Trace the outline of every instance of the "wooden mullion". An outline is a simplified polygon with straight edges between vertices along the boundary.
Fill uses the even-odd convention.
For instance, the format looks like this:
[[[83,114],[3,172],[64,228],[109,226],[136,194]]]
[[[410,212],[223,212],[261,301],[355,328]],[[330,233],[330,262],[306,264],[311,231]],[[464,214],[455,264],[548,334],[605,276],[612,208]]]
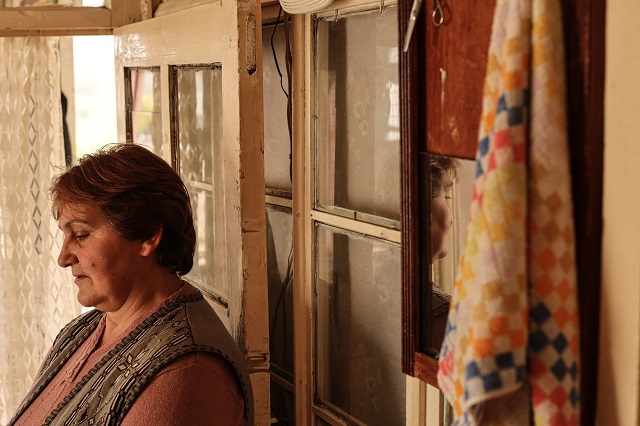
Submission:
[[[418,311],[417,294],[418,277],[417,198],[417,166],[416,143],[418,136],[417,116],[418,106],[417,96],[412,96],[414,92],[413,83],[418,80],[415,75],[417,68],[417,55],[416,40],[412,40],[408,52],[400,52],[400,113],[401,123],[400,128],[401,150],[401,193],[402,227],[401,231],[402,243],[402,327],[403,348],[402,355],[402,369],[404,373],[414,376],[414,360],[417,348],[416,317]],[[399,4],[398,23],[400,37],[399,44],[403,46],[408,21],[410,14],[411,3],[407,0],[401,0]],[[421,34],[419,20],[414,31],[415,36]]]
[[[155,11],[162,0],[111,0],[106,2],[105,7],[91,7],[73,6],[67,7],[45,6],[0,8],[0,37],[56,36],[95,35],[112,35],[115,28],[152,18]]]
[[[294,327],[294,366],[295,424],[301,426],[312,426],[313,389],[314,385],[313,372],[313,323],[314,325],[312,252],[313,242],[312,221],[310,217],[313,190],[311,140],[313,126],[311,110],[313,103],[312,94],[313,80],[310,66],[312,59],[311,48],[311,18],[307,15],[292,15],[292,68],[293,88],[292,92],[293,112],[293,184],[292,193],[293,197],[294,259],[293,319]]]
[[[112,34],[113,29],[110,9],[103,7],[28,7],[0,8],[0,37],[33,36],[57,36],[80,35],[99,35]]]

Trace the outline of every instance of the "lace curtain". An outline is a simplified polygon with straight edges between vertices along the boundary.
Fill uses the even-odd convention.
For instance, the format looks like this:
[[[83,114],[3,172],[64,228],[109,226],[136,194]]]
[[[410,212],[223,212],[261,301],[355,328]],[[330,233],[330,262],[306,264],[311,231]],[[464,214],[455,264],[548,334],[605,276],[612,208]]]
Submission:
[[[80,313],[80,308],[75,299],[75,289],[68,272],[56,265],[62,239],[56,223],[51,216],[47,189],[53,176],[61,171],[64,162],[61,115],[60,64],[57,38],[27,38],[0,38],[0,178],[0,424],[6,424],[31,385],[39,366],[58,331],[72,318]]]

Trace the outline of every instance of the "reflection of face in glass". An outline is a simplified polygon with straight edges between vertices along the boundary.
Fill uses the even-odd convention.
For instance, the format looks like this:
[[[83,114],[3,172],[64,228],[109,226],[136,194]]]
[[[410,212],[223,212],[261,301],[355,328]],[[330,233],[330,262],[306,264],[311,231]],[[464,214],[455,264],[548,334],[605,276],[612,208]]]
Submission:
[[[446,242],[448,233],[453,223],[453,214],[450,202],[451,198],[451,191],[453,184],[453,180],[457,178],[457,170],[459,166],[459,161],[450,157],[446,157],[431,155],[429,156],[430,168],[430,182],[431,212],[431,265],[437,260],[444,258],[447,254]]]
[[[447,255],[446,238],[453,222],[453,214],[450,202],[450,191],[453,184],[452,180],[448,173],[445,173],[440,180],[440,188],[434,188],[431,205],[431,264]]]

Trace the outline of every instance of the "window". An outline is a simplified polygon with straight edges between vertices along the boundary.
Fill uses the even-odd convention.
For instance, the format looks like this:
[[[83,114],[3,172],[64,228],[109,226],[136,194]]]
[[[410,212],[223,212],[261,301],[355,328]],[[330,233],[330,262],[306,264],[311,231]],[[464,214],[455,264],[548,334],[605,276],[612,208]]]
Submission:
[[[399,244],[364,236],[318,222],[315,229],[316,241],[316,276],[314,293],[316,297],[316,402],[344,416],[369,425],[396,425],[405,423],[405,378],[401,371],[401,341],[398,336],[401,329],[401,294],[398,290],[401,263]]]
[[[226,246],[224,200],[224,169],[222,149],[222,70],[220,64],[176,65],[168,68],[170,96],[174,101],[171,106],[172,143],[165,146],[162,136],[161,79],[160,67],[125,67],[125,119],[127,140],[145,146],[163,158],[169,158],[185,183],[191,199],[193,216],[197,239],[193,267],[187,277],[211,298],[226,308],[228,304],[228,282],[226,272]]]
[[[313,95],[308,192],[311,196],[308,220],[309,273],[314,319],[307,331],[312,335],[313,355],[309,365],[314,371],[315,380],[307,391],[312,395],[310,411],[316,415],[318,424],[405,424],[406,378],[401,370],[400,345],[401,322],[400,213],[400,171],[397,13],[394,4],[382,7],[377,3],[314,15],[312,22],[313,71],[311,77]]]
[[[224,159],[222,151],[222,128],[223,118],[222,95],[222,69],[219,64],[205,65],[171,66],[170,71],[173,102],[172,122],[174,139],[172,153],[176,169],[182,178],[190,194],[197,237],[193,268],[187,277],[211,297],[226,307],[228,303],[229,285],[226,274],[226,240],[225,229],[226,225],[224,183]]]
[[[258,57],[254,50],[260,38],[256,32],[255,16],[260,16],[260,4],[220,3],[205,2],[194,6],[184,1],[159,4],[153,18],[114,29],[118,119],[118,138],[126,141],[128,129],[133,137],[133,126],[126,126],[127,116],[133,124],[133,113],[137,113],[139,126],[141,118],[153,116],[154,128],[161,131],[161,144],[156,140],[157,130],[151,132],[151,144],[180,174],[190,194],[197,236],[193,268],[187,277],[200,289],[245,354],[252,378],[256,423],[267,423],[269,418],[268,321],[265,250],[266,241],[264,176],[261,137],[263,116],[261,78],[255,71]],[[148,100],[140,102],[145,108],[131,108],[131,102],[126,102],[126,92],[133,87],[132,79],[144,76],[144,92]],[[154,105],[158,86],[161,108],[157,110],[146,105]],[[141,141],[150,132],[138,132]],[[161,120],[154,123],[157,111]],[[159,84],[155,77],[159,69]]]
[[[165,155],[162,142],[161,100],[160,85],[160,67],[151,68],[125,68],[125,78],[128,83],[125,89],[126,109],[127,109],[126,124],[127,140],[145,146],[161,157]]]
[[[293,270],[294,266],[293,253],[292,184],[291,134],[287,118],[290,92],[288,66],[286,62],[287,37],[283,21],[279,15],[274,23],[265,24],[262,31],[264,124],[266,209],[267,245],[267,272],[269,287],[270,371],[271,414],[277,421],[276,425],[291,425],[295,423],[294,391],[294,371]]]
[[[316,20],[315,54],[316,74],[316,189],[316,208],[327,212],[399,229],[400,211],[400,192],[398,73],[397,16],[394,9],[386,9],[383,13],[343,11],[344,15],[319,15]]]

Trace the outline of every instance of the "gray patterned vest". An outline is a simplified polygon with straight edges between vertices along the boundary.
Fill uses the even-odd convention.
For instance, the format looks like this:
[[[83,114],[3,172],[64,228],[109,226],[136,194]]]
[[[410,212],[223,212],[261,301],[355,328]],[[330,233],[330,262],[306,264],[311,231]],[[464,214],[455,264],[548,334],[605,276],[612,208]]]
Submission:
[[[245,424],[253,426],[253,397],[248,373],[242,354],[222,323],[200,292],[174,300],[165,305],[144,321],[102,358],[78,383],[46,419],[45,425],[119,425],[145,384],[162,368],[180,356],[192,352],[207,352],[216,354],[224,358],[236,372],[244,393],[245,405]],[[93,310],[73,320],[59,333],[34,385],[7,426],[12,426],[16,420],[37,397],[78,348],[94,331],[104,313]]]

